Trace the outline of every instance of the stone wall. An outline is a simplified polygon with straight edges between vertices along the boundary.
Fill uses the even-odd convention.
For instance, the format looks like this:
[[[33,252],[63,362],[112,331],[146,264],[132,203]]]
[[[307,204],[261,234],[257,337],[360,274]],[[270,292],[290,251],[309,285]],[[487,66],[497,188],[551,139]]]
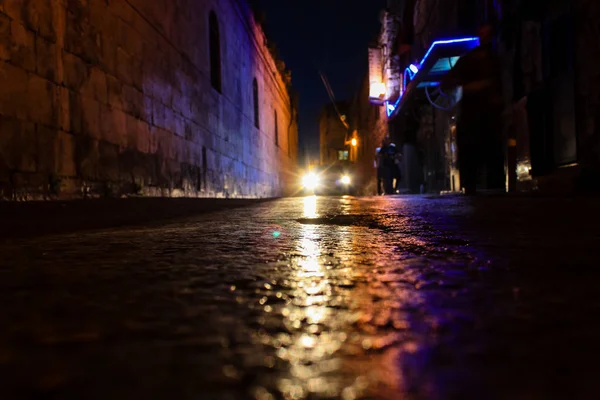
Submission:
[[[208,197],[273,197],[285,194],[292,188],[297,159],[297,135],[296,114],[283,78],[267,48],[267,41],[244,0],[0,0],[0,197],[16,199],[76,198],[81,196],[128,195]],[[220,92],[211,87],[209,49],[209,12],[216,12],[220,30],[222,87]],[[254,126],[253,78],[259,83],[260,130]],[[275,125],[279,130],[275,140]]]

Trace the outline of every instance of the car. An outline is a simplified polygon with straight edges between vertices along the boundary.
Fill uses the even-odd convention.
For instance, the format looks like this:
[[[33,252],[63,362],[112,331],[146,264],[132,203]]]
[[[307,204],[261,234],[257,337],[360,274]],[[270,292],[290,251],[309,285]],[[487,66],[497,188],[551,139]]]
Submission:
[[[352,172],[353,169],[351,164],[345,164],[338,163],[330,165],[319,167],[305,174],[302,180],[302,187],[304,194],[329,195],[353,195],[356,191],[355,185]]]

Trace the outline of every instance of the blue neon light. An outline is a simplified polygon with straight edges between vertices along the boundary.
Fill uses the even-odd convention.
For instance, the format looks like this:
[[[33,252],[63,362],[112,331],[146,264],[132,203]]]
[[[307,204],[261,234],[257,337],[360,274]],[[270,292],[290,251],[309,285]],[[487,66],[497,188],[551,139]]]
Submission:
[[[389,116],[391,112],[393,112],[395,108],[394,105],[388,104],[390,103],[386,101],[388,116]]]
[[[394,105],[389,103],[389,101],[386,101],[386,113],[388,117],[389,118],[395,110],[398,104],[399,100]],[[399,98],[400,99],[402,96],[399,97]]]
[[[473,37],[469,38],[465,38],[445,40],[441,40],[433,42],[429,49],[423,58],[418,67],[422,67],[422,66],[437,44],[438,45],[449,44],[469,42],[476,42],[477,47],[479,44],[479,38],[477,37]]]
[[[438,82],[432,82],[424,81],[426,82],[422,82],[417,85],[417,88],[434,87],[440,86],[440,83]]]
[[[468,38],[463,38],[444,40],[439,40],[432,43],[432,44],[418,66],[412,64],[405,69],[402,92],[396,101],[393,105],[386,101],[386,111],[388,118],[391,116],[398,106],[406,90],[407,84],[407,77],[412,80],[424,64],[427,59],[433,50],[437,45],[443,45],[459,43],[471,42],[475,42],[475,46],[480,46],[480,41],[478,37],[470,37]]]

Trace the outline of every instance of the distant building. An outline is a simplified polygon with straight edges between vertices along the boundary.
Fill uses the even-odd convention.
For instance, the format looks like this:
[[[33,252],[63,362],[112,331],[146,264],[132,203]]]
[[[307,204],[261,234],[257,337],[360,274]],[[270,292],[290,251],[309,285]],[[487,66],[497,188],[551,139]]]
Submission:
[[[347,102],[337,102],[335,105],[331,104],[324,106],[320,115],[320,161],[321,165],[328,165],[340,161],[351,161],[351,152],[348,134],[347,121],[349,108]]]
[[[246,0],[203,0],[180,2],[169,0],[131,0],[125,1],[20,1],[3,2],[0,11],[0,199],[48,199],[130,195],[204,197],[274,197],[292,193],[296,188],[297,152],[297,102],[291,91],[289,72],[276,57]]]

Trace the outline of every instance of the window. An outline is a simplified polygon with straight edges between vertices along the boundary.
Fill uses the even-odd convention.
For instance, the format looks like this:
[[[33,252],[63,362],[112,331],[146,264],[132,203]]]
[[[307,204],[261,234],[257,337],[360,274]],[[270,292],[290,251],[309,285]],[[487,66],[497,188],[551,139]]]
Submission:
[[[277,112],[278,111],[274,110],[274,129],[275,143],[277,147],[279,144],[279,139],[278,141],[279,136],[278,131],[278,119]]]
[[[259,103],[258,84],[256,78],[253,81],[253,94],[254,116],[254,124],[256,128],[260,128],[259,119],[260,121]]]
[[[346,150],[339,150],[338,153],[338,159],[344,161],[344,160],[348,160],[349,156],[349,152]]]
[[[221,50],[219,25],[216,14],[212,10],[209,16],[209,38],[210,60],[210,70],[211,84],[215,90],[221,92],[221,85],[222,81],[221,70]]]

